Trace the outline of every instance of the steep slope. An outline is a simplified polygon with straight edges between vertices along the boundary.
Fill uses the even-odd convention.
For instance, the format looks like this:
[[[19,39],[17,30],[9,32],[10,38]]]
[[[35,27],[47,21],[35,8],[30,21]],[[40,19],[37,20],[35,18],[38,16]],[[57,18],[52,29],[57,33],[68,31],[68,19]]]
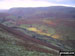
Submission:
[[[39,44],[44,45],[45,46],[51,47],[51,45],[50,46],[45,43],[42,42],[40,42],[40,40],[34,39],[30,37],[29,39],[27,39],[29,37],[25,36],[24,38],[23,35],[19,31],[13,31],[13,29],[12,30],[10,28],[9,29],[8,28],[0,24],[0,46],[1,48],[0,49],[1,49],[1,55],[7,55],[8,56],[8,55],[10,56],[11,55],[13,56],[13,55],[19,55],[19,56],[22,55],[25,52],[25,50],[31,50],[33,52],[33,51],[44,52],[44,53],[51,53],[51,54],[55,55],[55,54],[58,54],[58,52],[54,50],[49,50],[49,49],[41,48],[42,46],[40,46]],[[20,48],[20,51],[23,51],[23,53],[22,52],[18,54],[19,51],[18,51],[19,49],[16,48]],[[52,46],[52,48],[56,49],[57,50],[58,48],[56,47],[55,46],[54,47]],[[14,51],[16,51],[15,54]],[[7,52],[5,52],[7,50]],[[3,46],[3,48],[2,47]],[[15,48],[13,49],[13,48]],[[18,52],[16,53],[16,52]],[[41,56],[41,55],[39,54]],[[10,29],[10,30],[9,29]],[[12,33],[12,34],[11,33]],[[20,33],[20,34],[19,34]],[[21,35],[20,34],[21,34]],[[36,43],[37,43],[37,44]],[[3,44],[3,45],[2,45]],[[60,49],[60,48],[59,48]],[[16,50],[17,49],[17,50]],[[29,51],[30,52],[30,51]],[[21,54],[22,53],[22,54]],[[25,55],[25,54],[24,54]],[[47,55],[48,55],[48,54]]]

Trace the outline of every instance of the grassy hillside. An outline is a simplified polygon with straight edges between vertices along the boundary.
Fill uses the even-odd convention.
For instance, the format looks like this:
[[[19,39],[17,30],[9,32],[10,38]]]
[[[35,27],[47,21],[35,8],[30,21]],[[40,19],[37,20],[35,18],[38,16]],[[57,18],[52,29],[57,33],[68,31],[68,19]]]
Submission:
[[[29,47],[24,48],[26,47],[23,45],[22,44],[26,42],[27,43],[29,42],[24,41],[15,37],[18,37],[14,35],[1,28],[0,29],[0,56],[54,56],[51,54],[42,52],[38,52],[34,50],[35,51],[30,51],[33,49],[29,49],[32,47],[29,48]],[[26,44],[25,44],[26,46],[28,45]],[[35,45],[36,45],[36,44],[35,43]],[[28,48],[28,49],[27,50],[27,48]]]

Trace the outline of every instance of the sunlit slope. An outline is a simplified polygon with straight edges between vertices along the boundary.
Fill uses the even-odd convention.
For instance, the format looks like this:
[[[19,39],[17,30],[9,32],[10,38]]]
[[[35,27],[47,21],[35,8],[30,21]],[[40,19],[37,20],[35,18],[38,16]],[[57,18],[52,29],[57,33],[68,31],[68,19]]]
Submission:
[[[75,40],[74,36],[75,38],[75,32],[74,27],[75,29],[74,24],[75,21],[73,20],[69,20],[71,19],[67,20],[61,19],[62,20],[58,19],[60,20],[52,19],[45,19],[41,21],[44,23],[42,24],[39,23],[37,24],[33,22],[32,24],[20,24],[20,27],[23,28],[28,29],[26,30],[32,31],[38,34],[47,36],[51,37],[55,39],[57,39],[61,41],[63,42],[61,43],[67,44],[71,46],[74,48],[75,46],[72,44],[75,43],[74,39]],[[70,43],[71,44],[69,44],[69,43]]]
[[[27,30],[35,32],[39,34],[49,36],[54,38],[57,39],[60,37],[58,34],[51,36],[51,33],[46,33],[41,30],[36,29],[38,28],[30,27],[32,28],[27,28]]]
[[[53,36],[55,38],[63,39],[62,37],[64,36],[64,37],[69,36],[69,38],[73,38],[74,35],[75,35],[74,33],[75,33],[74,29],[75,27],[74,27],[74,23],[75,21],[74,20],[56,20],[56,19],[49,19],[47,20],[47,19],[41,21],[41,23],[37,23],[37,24],[33,22],[32,24],[20,24],[20,27],[25,28],[31,31],[37,32],[38,34],[47,35],[47,36]],[[42,24],[41,24],[42,23]],[[54,35],[54,36],[53,35]],[[55,37],[56,36],[56,37]],[[60,38],[59,38],[60,37]]]
[[[20,24],[20,26],[21,28],[24,28],[30,31],[32,31],[37,33],[41,35],[46,35],[46,36],[49,36],[55,38],[55,39],[58,39],[60,37],[60,35],[56,33],[56,31],[54,27],[55,26],[55,23],[54,22],[52,23],[52,21],[48,21],[48,22],[46,22],[47,20],[46,21],[44,20],[44,21],[42,21],[43,24],[38,23],[37,25],[35,22],[34,24]],[[48,24],[50,22],[50,24]],[[47,24],[48,24],[48,25]],[[49,25],[49,26],[48,25]],[[53,26],[53,27],[52,27]],[[61,38],[60,39],[61,39]]]

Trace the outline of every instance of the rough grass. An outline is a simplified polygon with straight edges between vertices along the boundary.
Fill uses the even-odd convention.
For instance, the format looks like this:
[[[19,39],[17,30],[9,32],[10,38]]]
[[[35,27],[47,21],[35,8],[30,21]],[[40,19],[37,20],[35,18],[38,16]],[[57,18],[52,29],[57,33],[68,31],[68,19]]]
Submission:
[[[34,51],[30,51],[26,50],[24,46],[20,46],[16,44],[18,41],[24,42],[21,40],[14,37],[17,37],[5,31],[1,31],[0,29],[0,56],[53,56],[51,54],[45,53]]]

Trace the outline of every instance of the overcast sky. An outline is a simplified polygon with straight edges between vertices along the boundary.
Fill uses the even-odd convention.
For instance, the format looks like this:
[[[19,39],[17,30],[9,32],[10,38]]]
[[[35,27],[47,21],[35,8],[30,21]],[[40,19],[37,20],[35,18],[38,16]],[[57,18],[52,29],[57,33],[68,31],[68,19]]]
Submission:
[[[75,7],[75,0],[0,0],[0,9],[8,9],[14,7],[41,7],[54,6],[64,6]]]

